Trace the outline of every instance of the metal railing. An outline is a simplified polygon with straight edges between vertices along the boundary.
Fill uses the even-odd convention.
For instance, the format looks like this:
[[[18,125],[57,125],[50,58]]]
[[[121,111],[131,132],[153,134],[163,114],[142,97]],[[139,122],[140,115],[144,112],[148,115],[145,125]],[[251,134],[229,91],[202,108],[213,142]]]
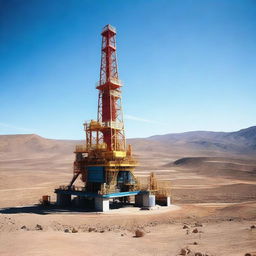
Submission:
[[[74,185],[70,186],[64,185],[62,185],[57,189],[62,190],[67,190],[78,191],[82,191],[82,192],[86,190],[85,187],[77,186]]]
[[[124,123],[119,121],[115,121],[101,122],[95,121],[93,124],[92,121],[88,121],[90,122],[86,122],[84,123],[85,127],[85,131],[87,129],[92,129],[96,127],[99,129],[104,128],[109,128],[120,129],[120,130],[124,128]]]
[[[87,152],[89,150],[95,149],[99,149],[103,150],[107,148],[107,147],[106,143],[101,143],[99,144],[95,144],[91,145],[89,149],[88,149],[86,145],[76,145],[75,150],[75,152]]]
[[[97,87],[106,83],[109,82],[116,85],[123,86],[123,82],[119,79],[115,78],[111,78],[106,81],[100,82],[102,81],[100,81],[96,83],[96,87]]]
[[[107,128],[110,127],[108,128],[120,129],[120,130],[124,128],[124,124],[122,122],[110,121],[108,122],[102,122],[102,126]]]
[[[87,150],[87,146],[85,145],[76,145],[75,148],[75,152],[86,152]]]

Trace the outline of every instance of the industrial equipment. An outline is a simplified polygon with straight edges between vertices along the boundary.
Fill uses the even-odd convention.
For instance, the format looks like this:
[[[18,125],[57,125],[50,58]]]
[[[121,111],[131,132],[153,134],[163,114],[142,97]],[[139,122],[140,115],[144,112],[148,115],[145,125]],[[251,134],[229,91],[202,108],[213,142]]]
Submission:
[[[43,195],[41,199],[39,201],[41,205],[46,206],[50,205],[50,196],[48,195]]]
[[[74,177],[69,186],[71,187],[76,179],[80,175],[84,183],[86,192],[95,192],[99,194],[106,194],[116,192],[121,192],[134,191],[136,184],[136,179],[133,173],[136,163],[132,156],[131,145],[126,145],[122,108],[122,93],[121,95],[122,81],[119,79],[116,52],[116,30],[112,25],[108,25],[103,28],[102,35],[100,79],[96,86],[98,90],[98,113],[97,120],[92,120],[84,124],[84,128],[86,135],[86,144],[82,145],[77,145],[75,151],[76,159],[74,163]]]
[[[134,174],[137,163],[132,154],[132,149],[131,145],[126,145],[125,131],[124,127],[122,107],[122,96],[121,89],[123,85],[119,78],[116,51],[116,29],[110,25],[106,25],[102,31],[101,61],[100,72],[100,79],[96,86],[98,93],[98,107],[97,120],[93,120],[84,123],[84,127],[86,138],[85,144],[76,146],[74,151],[75,155],[75,159],[73,167],[73,177],[68,186],[61,186],[54,191],[57,195],[57,205],[62,206],[67,206],[71,204],[71,196],[76,196],[75,201],[77,205],[94,205],[95,210],[104,211],[109,210],[109,200],[112,198],[121,202],[129,201],[129,196],[135,196],[135,204],[144,207],[150,207],[155,204],[155,195],[157,188],[157,182],[153,173],[150,179],[150,185],[146,190],[141,187]],[[79,175],[83,183],[83,187],[73,186]]]

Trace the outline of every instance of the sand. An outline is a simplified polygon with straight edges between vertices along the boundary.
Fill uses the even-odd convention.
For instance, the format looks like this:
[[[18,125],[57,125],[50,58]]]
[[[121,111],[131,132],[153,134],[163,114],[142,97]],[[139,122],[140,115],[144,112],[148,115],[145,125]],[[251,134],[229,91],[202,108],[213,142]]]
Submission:
[[[162,152],[146,151],[136,151],[135,155],[139,158],[141,166],[137,167],[137,175],[146,177],[152,170],[156,172],[158,179],[171,180],[173,205],[169,208],[159,208],[153,211],[141,211],[137,208],[131,207],[100,214],[87,212],[64,210],[53,208],[39,208],[36,205],[43,194],[51,195],[51,200],[55,201],[54,188],[60,185],[69,183],[72,173],[73,155],[66,150],[59,153],[49,140],[41,144],[35,143],[30,151],[26,150],[14,151],[9,144],[7,152],[1,151],[0,159],[0,255],[79,255],[179,255],[181,248],[193,251],[189,255],[199,252],[209,255],[243,255],[247,252],[256,251],[256,229],[249,228],[256,224],[256,160],[244,157],[230,156],[188,157],[184,154],[179,156],[167,151]],[[134,231],[138,228],[145,232],[145,236],[140,238],[134,238]],[[198,233],[191,232],[197,227]],[[183,229],[183,225],[187,225],[188,229]],[[78,231],[72,234],[72,230]],[[19,141],[20,145],[25,142]]]

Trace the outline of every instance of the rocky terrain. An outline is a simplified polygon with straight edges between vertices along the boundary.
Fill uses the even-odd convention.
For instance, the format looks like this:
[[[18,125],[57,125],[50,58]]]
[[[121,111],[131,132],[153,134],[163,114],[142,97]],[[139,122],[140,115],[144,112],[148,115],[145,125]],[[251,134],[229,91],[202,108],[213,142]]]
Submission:
[[[71,209],[57,209],[53,207],[44,208],[36,206],[43,194],[51,195],[51,200],[55,201],[54,188],[62,184],[68,184],[72,175],[73,150],[75,145],[83,141],[55,140],[46,139],[36,135],[0,135],[0,255],[104,255],[226,255],[243,255],[255,252],[256,236],[256,128],[252,127],[237,132],[227,133],[205,132],[191,132],[180,134],[159,135],[143,139],[129,139],[134,149],[134,153],[140,164],[136,171],[137,177],[146,177],[154,170],[159,180],[167,180],[171,181],[173,206],[169,208],[161,208],[151,211],[141,211],[134,207],[113,210],[103,214],[87,212]],[[140,237],[135,236],[136,229],[143,233]]]

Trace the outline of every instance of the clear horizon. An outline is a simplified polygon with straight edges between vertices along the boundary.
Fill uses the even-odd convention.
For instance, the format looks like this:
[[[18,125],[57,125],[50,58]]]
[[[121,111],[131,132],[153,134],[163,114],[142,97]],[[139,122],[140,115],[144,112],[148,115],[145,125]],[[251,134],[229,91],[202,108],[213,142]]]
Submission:
[[[46,139],[59,140],[83,140],[86,138],[78,138],[74,139],[66,138],[51,138],[43,136],[39,134],[29,133],[9,133],[5,134],[0,134],[0,136],[6,136],[11,135],[9,136],[26,135],[34,135],[39,136]],[[153,136],[158,136],[170,134],[179,134],[193,132],[213,132],[217,133],[220,132],[229,133],[225,131],[218,131],[200,130],[196,130],[192,131],[189,131],[177,133],[173,133],[159,134],[154,134],[149,136],[141,137],[129,137],[125,139],[142,139],[147,138]],[[256,127],[256,126],[250,126],[252,127],[242,128],[241,129],[234,131],[229,131],[232,132],[237,132],[241,130],[243,130],[249,128]]]
[[[240,1],[166,0],[155,1],[151,0],[112,1],[59,1],[35,1],[1,0],[0,5],[0,86],[1,90],[0,119],[0,134],[23,134],[34,133],[46,138],[59,139],[84,139],[83,121],[97,118],[97,92],[95,85],[99,78],[101,41],[101,30],[108,23],[117,28],[117,51],[120,79],[124,81],[123,92],[123,105],[127,138],[147,137],[152,135],[193,131],[222,131],[227,132],[239,130],[256,125],[256,88],[255,83],[256,53],[256,2],[250,0]]]

